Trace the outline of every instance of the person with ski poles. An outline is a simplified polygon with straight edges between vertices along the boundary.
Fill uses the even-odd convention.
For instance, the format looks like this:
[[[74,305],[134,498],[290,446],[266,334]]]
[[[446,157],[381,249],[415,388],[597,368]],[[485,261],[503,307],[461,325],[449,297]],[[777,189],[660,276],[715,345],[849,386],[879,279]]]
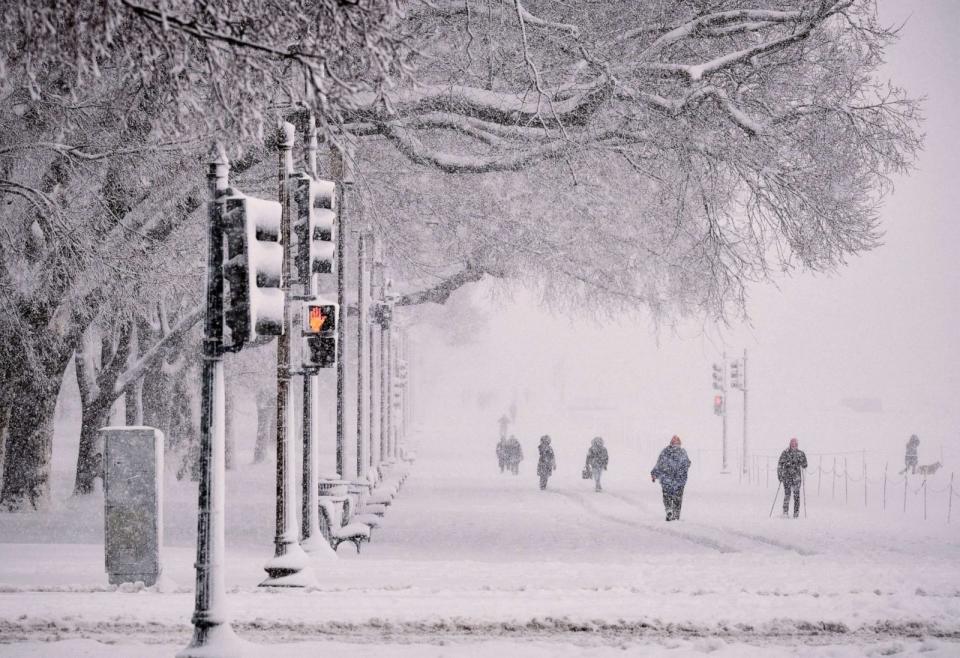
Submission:
[[[788,449],[782,452],[778,462],[777,473],[778,479],[784,488],[783,517],[789,517],[789,502],[792,493],[794,504],[794,519],[799,516],[801,488],[803,475],[803,470],[807,468],[808,464],[805,453],[798,448],[798,442],[797,438],[791,438]]]

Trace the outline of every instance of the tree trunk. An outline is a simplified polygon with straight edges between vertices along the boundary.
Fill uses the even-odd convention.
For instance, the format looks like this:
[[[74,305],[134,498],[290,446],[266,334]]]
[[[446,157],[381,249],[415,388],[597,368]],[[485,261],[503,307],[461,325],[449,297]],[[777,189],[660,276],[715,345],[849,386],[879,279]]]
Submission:
[[[42,508],[49,500],[50,488],[50,462],[52,454],[52,442],[57,394],[61,377],[50,377],[43,373],[34,372],[9,387],[7,391],[15,391],[15,398],[9,402],[9,413],[6,429],[2,485],[0,492],[0,508],[10,511],[23,511]]]
[[[105,426],[109,421],[111,404],[94,403],[88,406],[84,406],[82,410],[80,442],[78,456],[74,489],[74,495],[85,495],[93,492],[95,479],[102,476],[102,446],[99,440],[99,429]]]
[[[143,379],[142,376],[124,390],[125,411],[125,425],[130,426],[136,426],[143,425],[144,421],[143,398]],[[134,321],[131,325],[130,343],[128,365],[132,365],[141,355],[141,321]]]

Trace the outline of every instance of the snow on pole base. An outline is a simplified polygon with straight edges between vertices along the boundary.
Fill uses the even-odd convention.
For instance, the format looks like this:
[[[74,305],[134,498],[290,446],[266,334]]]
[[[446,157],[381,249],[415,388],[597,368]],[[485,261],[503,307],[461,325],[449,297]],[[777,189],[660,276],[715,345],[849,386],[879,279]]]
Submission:
[[[229,624],[225,623],[213,626],[196,628],[190,645],[176,654],[176,658],[238,658],[262,655],[261,648],[240,638]]]
[[[282,555],[273,557],[263,566],[269,577],[258,585],[264,587],[274,586],[279,587],[309,587],[318,585],[315,575],[310,565],[310,558],[297,542],[287,546],[287,552]]]

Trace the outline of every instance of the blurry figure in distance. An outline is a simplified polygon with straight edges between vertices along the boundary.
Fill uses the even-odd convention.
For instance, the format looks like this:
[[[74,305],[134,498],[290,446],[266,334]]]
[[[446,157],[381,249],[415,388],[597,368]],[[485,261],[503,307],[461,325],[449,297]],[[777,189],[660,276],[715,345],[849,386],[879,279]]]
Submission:
[[[909,470],[911,474],[915,474],[918,463],[918,448],[920,440],[916,434],[912,434],[906,445],[905,460],[905,469],[899,473],[904,474]]]
[[[596,493],[602,491],[601,480],[603,471],[607,469],[609,459],[607,450],[601,437],[595,437],[592,441],[586,456],[585,471],[587,471],[594,481]]]
[[[546,489],[548,479],[556,468],[556,461],[555,456],[550,444],[552,439],[547,435],[543,435],[538,446],[539,456],[537,467],[537,472],[539,477],[540,489],[542,490]]]
[[[669,445],[663,449],[654,468],[651,472],[651,481],[655,482],[659,479],[661,485],[664,505],[666,513],[666,521],[680,520],[680,515],[684,488],[687,480],[688,472],[691,462],[686,452],[681,446],[681,438],[675,434],[671,439]]]
[[[507,451],[508,453],[507,441],[505,437],[501,436],[496,446],[496,451],[500,472],[503,473],[507,464]]]
[[[516,475],[518,474],[518,467],[523,458],[522,446],[515,436],[511,435],[505,446],[506,465],[509,471]]]

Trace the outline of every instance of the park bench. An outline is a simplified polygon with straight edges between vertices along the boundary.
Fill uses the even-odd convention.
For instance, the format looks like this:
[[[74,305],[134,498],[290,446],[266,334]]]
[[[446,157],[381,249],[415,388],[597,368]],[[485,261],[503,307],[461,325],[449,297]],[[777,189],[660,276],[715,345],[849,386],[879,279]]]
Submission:
[[[349,512],[338,510],[336,503],[328,497],[320,497],[319,503],[320,523],[321,531],[329,542],[332,548],[336,551],[341,543],[348,541],[354,544],[359,554],[361,543],[370,541],[371,533],[370,526],[357,522],[344,523],[344,518]]]

